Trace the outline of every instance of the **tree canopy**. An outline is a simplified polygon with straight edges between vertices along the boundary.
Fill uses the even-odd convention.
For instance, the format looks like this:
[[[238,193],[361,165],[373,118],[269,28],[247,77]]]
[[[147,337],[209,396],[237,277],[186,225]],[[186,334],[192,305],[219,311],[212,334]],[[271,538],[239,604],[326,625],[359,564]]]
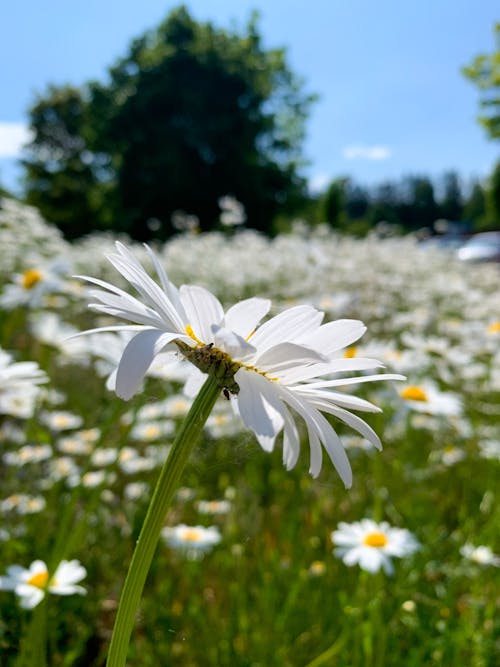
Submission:
[[[70,86],[53,86],[34,103],[29,116],[34,137],[25,163],[27,198],[41,209],[44,216],[58,224],[69,238],[100,228],[127,232],[137,239],[166,238],[172,233],[171,215],[180,210],[198,216],[201,229],[213,229],[220,215],[218,199],[228,193],[244,204],[249,226],[268,231],[277,212],[294,212],[306,196],[306,184],[300,173],[305,122],[313,97],[303,92],[303,83],[289,68],[284,50],[263,48],[254,15],[243,33],[218,29],[210,23],[195,22],[183,6],[171,13],[157,28],[132,41],[125,56],[112,65],[106,82],[91,81],[80,89]]]
[[[478,119],[486,129],[490,137],[494,139],[500,139],[500,23],[497,23],[494,28],[496,45],[495,50],[488,54],[480,54],[475,57],[469,66],[463,68],[464,75],[478,86],[481,95],[480,104],[482,111]]]

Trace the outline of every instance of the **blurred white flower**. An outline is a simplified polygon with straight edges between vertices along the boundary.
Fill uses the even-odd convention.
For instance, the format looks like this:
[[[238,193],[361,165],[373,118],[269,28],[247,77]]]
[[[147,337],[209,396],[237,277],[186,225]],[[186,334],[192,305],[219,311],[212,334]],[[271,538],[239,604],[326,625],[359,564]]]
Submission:
[[[500,439],[496,440],[492,439],[486,439],[484,440],[480,440],[478,444],[479,446],[479,453],[482,458],[498,460],[500,461]]]
[[[227,500],[213,500],[209,501],[205,500],[200,500],[196,504],[197,509],[200,514],[209,515],[222,515],[226,514],[230,511],[231,507],[231,503]]]
[[[4,462],[10,465],[21,466],[30,463],[37,463],[49,459],[52,455],[52,449],[50,445],[41,445],[26,445],[13,452],[6,452],[2,458]]]
[[[446,466],[446,467],[450,467],[463,460],[466,458],[466,452],[458,447],[454,446],[448,446],[443,449],[432,451],[428,459],[433,462],[439,462]]]
[[[117,253],[108,256],[109,260],[140,294],[142,302],[121,289],[99,279],[80,276],[102,289],[90,291],[96,302],[89,305],[97,311],[118,317],[135,324],[100,328],[85,333],[114,330],[127,330],[136,333],[124,349],[116,374],[116,394],[127,400],[136,393],[152,361],[165,346],[175,343],[185,357],[203,372],[215,375],[226,393],[231,393],[235,409],[266,451],[272,451],[278,434],[283,433],[283,459],[288,470],[295,465],[299,456],[300,440],[292,410],[306,422],[311,452],[310,471],[315,478],[321,470],[323,445],[347,488],[353,483],[351,469],[340,439],[322,413],[331,414],[355,429],[380,449],[380,439],[365,422],[348,410],[379,412],[378,408],[367,401],[337,390],[348,385],[379,380],[405,379],[398,375],[380,374],[338,379],[319,379],[333,374],[367,370],[382,366],[377,360],[362,358],[340,358],[339,352],[357,340],[366,329],[358,320],[339,320],[322,325],[323,314],[307,304],[292,307],[259,326],[271,305],[268,299],[252,298],[239,302],[225,313],[217,298],[202,287],[184,285],[178,290],[169,280],[157,257],[146,247],[158,275],[160,285],[151,279],[135,256],[122,244],[116,243]]]
[[[0,511],[8,512],[12,511],[22,515],[35,514],[44,510],[46,506],[46,500],[41,496],[33,496],[26,494],[13,494],[2,500],[0,500]]]
[[[413,410],[433,415],[455,416],[461,414],[462,410],[462,403],[458,396],[452,393],[438,391],[440,390],[433,384],[429,382],[419,385],[407,385],[399,390],[399,395],[406,406]]]
[[[175,429],[175,423],[171,420],[163,419],[165,420],[149,421],[139,421],[134,425],[129,434],[132,439],[142,441],[152,442],[172,435]]]
[[[7,568],[7,576],[0,577],[0,590],[13,591],[20,599],[20,606],[27,609],[33,608],[41,602],[47,592],[58,595],[86,594],[86,590],[77,584],[86,576],[86,570],[78,560],[66,561],[61,561],[52,575],[49,574],[46,564],[40,560],[34,560],[27,569],[18,565],[12,565]]]
[[[218,203],[221,210],[220,221],[221,224],[226,227],[233,227],[243,225],[246,220],[246,213],[243,204],[233,197],[229,195],[218,198]]]
[[[12,283],[6,285],[0,297],[0,306],[8,310],[21,306],[32,308],[40,307],[45,305],[45,299],[56,292],[64,291],[65,277],[70,273],[70,266],[67,260],[63,258],[57,258],[50,262],[46,262],[41,265],[27,268],[24,272],[14,275]]]
[[[351,566],[358,564],[362,569],[374,573],[382,568],[387,574],[392,574],[394,570],[391,558],[401,558],[411,554],[419,549],[419,544],[413,535],[408,530],[392,527],[386,522],[377,523],[369,519],[364,519],[358,522],[350,523],[340,522],[337,530],[331,532],[331,538],[335,547],[334,554],[343,560],[346,565]]]
[[[496,567],[500,567],[500,557],[493,553],[489,547],[483,545],[475,546],[469,543],[465,543],[460,549],[461,555],[474,562],[481,565],[491,565]]]
[[[73,413],[66,411],[54,411],[50,412],[43,412],[40,416],[40,421],[53,431],[60,431],[76,429],[82,426],[83,421],[82,417]]]
[[[5,414],[21,418],[30,418],[34,411],[35,403],[40,391],[39,385],[48,381],[46,374],[41,370],[36,362],[14,362],[10,354],[0,348],[0,414]]]
[[[218,528],[214,526],[206,528],[202,526],[190,526],[182,524],[172,527],[164,527],[160,533],[168,545],[175,549],[183,551],[187,557],[194,560],[199,558],[212,549],[217,544],[221,541],[221,536]]]

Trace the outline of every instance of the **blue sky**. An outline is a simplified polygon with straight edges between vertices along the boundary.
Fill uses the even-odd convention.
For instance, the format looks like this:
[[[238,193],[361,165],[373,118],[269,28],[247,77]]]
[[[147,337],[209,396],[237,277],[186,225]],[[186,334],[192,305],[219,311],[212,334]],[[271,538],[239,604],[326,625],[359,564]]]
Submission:
[[[411,173],[438,177],[446,170],[455,169],[466,179],[486,176],[500,155],[499,147],[489,140],[476,121],[478,110],[478,91],[459,72],[478,53],[494,49],[493,24],[500,19],[498,0],[425,0],[417,3],[398,0],[271,0],[265,1],[193,0],[185,3],[196,19],[210,20],[220,27],[244,26],[253,8],[261,12],[260,29],[266,47],[287,46],[290,67],[305,79],[307,90],[320,95],[309,120],[305,153],[310,162],[306,174],[317,188],[333,178],[349,174],[358,183],[369,185]],[[15,155],[24,136],[28,109],[37,93],[43,93],[49,83],[79,85],[90,79],[104,79],[107,67],[124,52],[131,38],[154,26],[180,3],[156,0],[87,0],[81,3],[64,0],[4,0],[0,25],[0,183],[18,189],[20,172]]]

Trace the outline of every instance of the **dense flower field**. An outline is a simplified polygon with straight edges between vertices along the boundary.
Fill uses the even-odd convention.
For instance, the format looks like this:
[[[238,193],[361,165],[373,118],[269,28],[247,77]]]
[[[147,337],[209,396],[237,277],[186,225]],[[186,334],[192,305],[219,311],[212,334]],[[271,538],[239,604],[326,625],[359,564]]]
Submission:
[[[313,231],[298,223],[293,233],[270,240],[248,230],[202,235],[187,232],[153,248],[172,282],[201,285],[215,293],[225,307],[249,297],[272,298],[272,315],[297,304],[310,304],[325,313],[325,320],[361,319],[369,328],[362,338],[339,353],[346,358],[376,358],[384,364],[384,372],[406,375],[405,382],[362,382],[343,386],[347,398],[355,395],[383,408],[383,412],[362,415],[381,437],[383,451],[334,417],[329,418],[340,436],[353,469],[353,487],[347,490],[328,459],[315,480],[310,475],[306,429],[298,420],[302,445],[297,466],[286,471],[280,441],[271,453],[263,451],[222,393],[187,468],[165,523],[136,622],[127,665],[141,667],[164,665],[258,667],[340,665],[344,667],[446,665],[493,666],[500,651],[498,597],[500,562],[498,536],[500,513],[495,491],[500,462],[500,274],[498,266],[464,265],[438,250],[420,247],[412,238],[342,238],[321,227]],[[190,374],[180,356],[157,356],[139,393],[127,402],[113,393],[115,367],[131,334],[119,330],[69,338],[88,328],[118,324],[111,317],[88,310],[89,285],[72,276],[91,275],[131,290],[104,256],[115,251],[115,237],[94,235],[70,246],[30,208],[3,199],[0,212],[0,665],[103,666],[120,591],[156,478],[176,432],[191,403]],[[145,248],[121,238],[146,267],[152,263]]]

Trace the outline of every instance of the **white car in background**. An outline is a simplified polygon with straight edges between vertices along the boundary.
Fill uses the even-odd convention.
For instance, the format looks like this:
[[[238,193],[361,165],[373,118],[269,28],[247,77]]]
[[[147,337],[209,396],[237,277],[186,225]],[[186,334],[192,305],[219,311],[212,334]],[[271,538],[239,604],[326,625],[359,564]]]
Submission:
[[[463,261],[478,262],[500,262],[500,232],[485,232],[476,234],[470,238],[457,250],[458,259]]]

